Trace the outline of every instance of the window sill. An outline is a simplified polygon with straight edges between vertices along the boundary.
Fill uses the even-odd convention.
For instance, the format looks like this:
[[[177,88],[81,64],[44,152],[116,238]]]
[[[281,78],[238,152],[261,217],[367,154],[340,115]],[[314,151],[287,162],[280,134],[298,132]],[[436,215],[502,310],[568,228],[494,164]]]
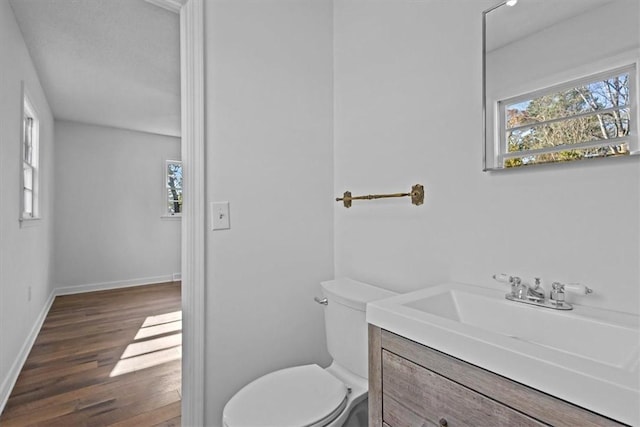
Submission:
[[[182,215],[161,215],[161,220],[180,220],[182,217]]]
[[[40,224],[40,223],[42,219],[39,217],[35,217],[33,218],[20,218],[19,221],[20,224],[20,228],[27,228],[34,227]]]

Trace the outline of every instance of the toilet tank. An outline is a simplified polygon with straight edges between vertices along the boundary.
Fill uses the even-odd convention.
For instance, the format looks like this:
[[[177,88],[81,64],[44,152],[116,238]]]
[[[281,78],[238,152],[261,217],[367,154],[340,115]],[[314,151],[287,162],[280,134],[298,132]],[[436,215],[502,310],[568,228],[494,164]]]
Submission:
[[[345,278],[320,283],[322,290],[329,303],[325,306],[325,316],[326,338],[329,352],[335,363],[363,378],[368,378],[368,330],[365,315],[367,302],[387,298],[398,294],[393,292],[360,282]]]

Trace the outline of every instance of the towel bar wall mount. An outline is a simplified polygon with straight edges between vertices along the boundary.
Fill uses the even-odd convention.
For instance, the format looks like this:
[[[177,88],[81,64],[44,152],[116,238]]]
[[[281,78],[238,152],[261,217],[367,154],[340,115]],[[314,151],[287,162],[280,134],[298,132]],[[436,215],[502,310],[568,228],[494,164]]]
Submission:
[[[411,203],[417,206],[424,204],[424,188],[422,184],[417,184],[412,187],[411,192],[405,193],[381,194],[377,194],[361,196],[352,196],[351,191],[345,191],[342,198],[336,198],[336,202],[342,201],[345,208],[352,207],[352,200],[371,200],[384,198],[388,198],[411,197]]]

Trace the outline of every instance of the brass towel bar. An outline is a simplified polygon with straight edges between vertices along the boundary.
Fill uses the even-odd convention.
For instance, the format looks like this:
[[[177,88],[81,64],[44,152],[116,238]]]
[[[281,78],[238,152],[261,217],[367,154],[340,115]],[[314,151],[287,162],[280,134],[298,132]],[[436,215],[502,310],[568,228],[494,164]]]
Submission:
[[[416,205],[422,205],[424,202],[424,188],[422,184],[417,184],[412,187],[411,192],[407,193],[379,194],[360,196],[352,196],[350,191],[345,191],[342,198],[336,198],[336,201],[343,201],[344,207],[348,208],[351,207],[353,200],[369,200],[385,198],[411,197],[412,204]]]

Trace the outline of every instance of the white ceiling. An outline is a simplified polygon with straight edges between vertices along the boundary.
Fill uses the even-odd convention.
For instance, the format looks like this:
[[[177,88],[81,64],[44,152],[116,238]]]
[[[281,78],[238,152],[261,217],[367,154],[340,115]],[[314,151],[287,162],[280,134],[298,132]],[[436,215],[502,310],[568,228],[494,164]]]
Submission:
[[[179,15],[140,0],[9,0],[12,6],[55,118],[174,136],[180,136],[180,88]]]

